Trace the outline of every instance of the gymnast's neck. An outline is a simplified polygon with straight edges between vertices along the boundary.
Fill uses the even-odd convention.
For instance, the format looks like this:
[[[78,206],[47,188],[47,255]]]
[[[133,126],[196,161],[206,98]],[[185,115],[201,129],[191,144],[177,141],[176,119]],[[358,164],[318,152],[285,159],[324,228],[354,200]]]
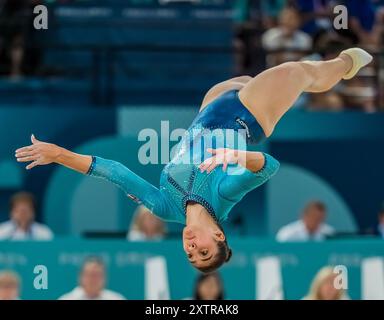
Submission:
[[[194,202],[188,202],[186,212],[186,225],[200,225],[204,224],[206,225],[215,224],[214,220],[206,209],[201,204]]]

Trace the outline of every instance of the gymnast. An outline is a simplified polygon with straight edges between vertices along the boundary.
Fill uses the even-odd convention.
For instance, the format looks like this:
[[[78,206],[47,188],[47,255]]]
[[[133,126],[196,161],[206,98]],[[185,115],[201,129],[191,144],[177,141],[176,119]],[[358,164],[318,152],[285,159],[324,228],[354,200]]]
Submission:
[[[247,193],[263,184],[275,174],[279,167],[279,162],[271,156],[262,152],[247,151],[247,145],[260,142],[271,135],[277,123],[290,108],[302,92],[318,93],[328,91],[342,79],[348,80],[354,77],[360,69],[372,61],[373,57],[359,47],[343,51],[336,59],[316,62],[310,61],[288,62],[265,71],[253,78],[248,76],[237,77],[215,85],[207,93],[202,103],[199,113],[186,133],[179,142],[174,157],[163,169],[160,180],[160,188],[155,187],[118,162],[97,157],[77,154],[56,145],[39,141],[32,135],[32,145],[17,149],[15,155],[18,162],[29,162],[28,170],[41,165],[56,163],[90,176],[105,179],[117,185],[132,199],[143,204],[161,219],[186,225],[183,231],[183,248],[191,264],[202,272],[207,273],[214,271],[230,259],[232,253],[221,225],[234,205],[240,201]],[[225,131],[223,135],[212,135],[213,141],[211,145],[199,142],[211,134],[212,130],[216,132]],[[237,137],[236,143],[229,142],[228,133]]]

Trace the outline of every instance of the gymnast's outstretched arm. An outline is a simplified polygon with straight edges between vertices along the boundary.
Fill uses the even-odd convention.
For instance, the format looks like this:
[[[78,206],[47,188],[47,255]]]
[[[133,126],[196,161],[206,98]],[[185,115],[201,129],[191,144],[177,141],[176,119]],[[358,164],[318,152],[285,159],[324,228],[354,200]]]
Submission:
[[[139,203],[143,203],[146,207],[160,217],[166,216],[167,210],[166,203],[159,189],[140,177],[120,163],[112,160],[108,160],[98,157],[77,154],[56,145],[39,141],[32,135],[31,139],[32,145],[18,149],[15,155],[18,162],[31,162],[27,167],[28,170],[41,165],[56,163],[81,173],[106,180],[121,188],[131,199]]]

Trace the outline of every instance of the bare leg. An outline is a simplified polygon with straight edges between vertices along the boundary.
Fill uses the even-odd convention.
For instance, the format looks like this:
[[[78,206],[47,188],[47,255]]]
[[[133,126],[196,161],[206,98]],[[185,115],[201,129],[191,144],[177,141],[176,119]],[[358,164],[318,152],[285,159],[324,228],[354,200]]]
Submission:
[[[239,93],[240,100],[252,113],[256,118],[264,130],[266,136],[270,136],[274,128],[283,115],[285,114],[303,92],[323,92],[329,90],[341,80],[353,66],[353,61],[348,55],[342,54],[337,58],[332,60],[321,62],[289,62],[265,71],[249,81]]]

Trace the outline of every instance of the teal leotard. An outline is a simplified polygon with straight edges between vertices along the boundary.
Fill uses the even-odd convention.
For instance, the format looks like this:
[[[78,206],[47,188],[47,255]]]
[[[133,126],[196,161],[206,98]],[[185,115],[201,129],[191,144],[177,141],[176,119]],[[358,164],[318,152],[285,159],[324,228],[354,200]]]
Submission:
[[[170,163],[163,169],[160,180],[160,188],[157,188],[140,177],[120,163],[94,156],[88,175],[105,179],[117,185],[133,200],[144,205],[160,218],[167,221],[185,224],[186,216],[186,207],[189,202],[196,202],[202,205],[216,221],[221,222],[225,220],[233,206],[241,200],[247,193],[263,184],[275,174],[279,167],[279,162],[271,156],[264,152],[265,162],[264,166],[260,171],[255,173],[236,165],[231,165],[225,173],[220,166],[210,173],[201,173],[198,167],[203,160],[211,155],[203,151],[207,148],[200,140],[211,134],[207,129],[215,130],[214,141],[210,146],[214,148],[224,147],[244,149],[249,141],[260,140],[257,134],[263,134],[253,117],[238,100],[237,92],[229,92],[218,99],[204,110],[195,120],[178,145],[175,155]],[[228,139],[228,136],[236,136],[234,140]],[[239,133],[244,129],[244,135]],[[219,121],[222,116],[224,121]],[[225,114],[221,111],[225,110]]]

